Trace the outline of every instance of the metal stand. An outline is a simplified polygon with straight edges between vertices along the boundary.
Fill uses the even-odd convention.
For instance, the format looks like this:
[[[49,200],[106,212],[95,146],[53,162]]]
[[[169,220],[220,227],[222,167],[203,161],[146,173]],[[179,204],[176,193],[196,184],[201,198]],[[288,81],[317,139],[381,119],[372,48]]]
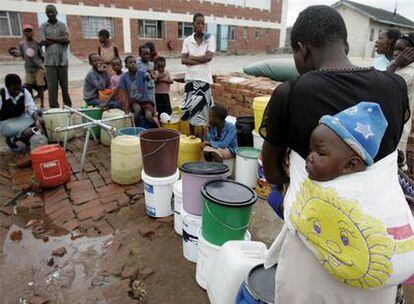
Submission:
[[[116,136],[117,129],[104,123],[106,122],[124,119],[131,119],[133,125],[135,128],[134,116],[132,113],[120,116],[105,119],[97,120],[90,117],[83,113],[89,109],[75,109],[64,105],[62,110],[48,113],[46,110],[42,115],[60,114],[67,113],[66,127],[57,127],[54,131],[59,133],[61,132],[65,132],[63,147],[65,151],[67,146],[68,133],[69,131],[78,129],[85,128],[86,130],[85,140],[82,153],[80,165],[81,172],[83,171],[88,149],[90,135],[92,134],[92,136],[97,143],[98,141],[96,135],[92,128],[98,126],[105,130],[111,138]],[[72,120],[73,114],[77,115],[87,120],[88,122],[75,125],[72,125]]]

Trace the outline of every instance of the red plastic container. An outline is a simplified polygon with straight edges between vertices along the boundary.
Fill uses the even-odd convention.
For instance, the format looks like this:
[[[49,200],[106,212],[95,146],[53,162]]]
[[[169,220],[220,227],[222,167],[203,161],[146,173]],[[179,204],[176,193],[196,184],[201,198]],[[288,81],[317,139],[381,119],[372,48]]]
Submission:
[[[30,156],[35,175],[40,184],[41,187],[45,188],[49,188],[56,187],[62,185],[66,183],[70,180],[70,169],[66,157],[64,150],[58,145],[56,144],[54,145],[47,145],[39,147],[32,151]]]

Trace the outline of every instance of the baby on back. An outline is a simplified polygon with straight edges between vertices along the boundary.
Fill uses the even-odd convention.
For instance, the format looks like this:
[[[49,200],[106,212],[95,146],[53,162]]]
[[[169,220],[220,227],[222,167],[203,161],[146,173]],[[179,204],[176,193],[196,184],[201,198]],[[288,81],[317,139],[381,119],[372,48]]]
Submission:
[[[329,181],[341,176],[358,172],[365,171],[366,167],[372,165],[377,154],[388,124],[380,106],[376,103],[368,102],[360,102],[360,103],[339,113],[334,116],[326,115],[321,118],[317,127],[313,130],[310,140],[310,151],[306,161],[306,169],[311,180],[318,181]]]

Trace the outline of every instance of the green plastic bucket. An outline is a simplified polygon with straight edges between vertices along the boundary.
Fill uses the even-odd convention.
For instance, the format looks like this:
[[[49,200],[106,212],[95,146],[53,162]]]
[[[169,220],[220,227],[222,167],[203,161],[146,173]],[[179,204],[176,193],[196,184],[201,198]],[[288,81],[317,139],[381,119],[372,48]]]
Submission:
[[[101,109],[96,107],[92,107],[84,106],[83,109],[88,109],[85,111],[83,111],[84,114],[96,120],[100,120],[102,117],[102,113]],[[98,126],[94,127],[91,129],[95,132],[94,133],[99,140],[101,131],[100,133],[101,128]],[[85,123],[89,121],[88,120],[83,118],[81,123]]]
[[[219,180],[214,180],[204,184],[201,191],[203,199],[202,234],[207,241],[215,245],[221,246],[226,242],[232,240],[244,240],[246,231],[250,223],[251,213],[253,204],[257,201],[257,195],[252,189],[240,183],[227,180],[221,179]]]

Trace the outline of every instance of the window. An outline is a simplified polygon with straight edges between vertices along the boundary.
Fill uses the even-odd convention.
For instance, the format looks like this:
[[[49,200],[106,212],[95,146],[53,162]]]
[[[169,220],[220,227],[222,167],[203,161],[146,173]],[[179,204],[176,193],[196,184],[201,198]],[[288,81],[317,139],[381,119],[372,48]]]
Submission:
[[[163,21],[151,20],[139,20],[138,24],[139,30],[139,37],[143,38],[162,39],[164,35],[164,32]]]
[[[270,29],[268,28],[267,27],[265,32],[266,36],[269,36],[270,34]]]
[[[108,30],[111,36],[113,37],[114,35],[114,27],[113,20],[112,18],[104,17],[97,17],[85,16],[82,20],[82,28],[83,36],[86,38],[97,38],[98,34],[100,30],[104,29]]]
[[[254,36],[256,40],[257,39],[259,38],[261,33],[261,29],[256,28],[254,32]]]
[[[15,12],[1,11],[0,12],[0,36],[7,36],[11,37],[16,36],[21,36],[22,34],[21,29],[21,25],[20,14]]]
[[[371,28],[370,33],[369,41],[373,41],[374,39],[375,33],[375,29]]]
[[[244,27],[243,30],[243,39],[247,39],[248,37],[248,27]]]
[[[234,26],[230,26],[228,27],[229,31],[228,38],[230,41],[235,41],[236,39],[236,27]]]
[[[188,36],[192,35],[193,31],[193,24],[191,23],[182,22],[178,22],[178,38],[184,38]]]

